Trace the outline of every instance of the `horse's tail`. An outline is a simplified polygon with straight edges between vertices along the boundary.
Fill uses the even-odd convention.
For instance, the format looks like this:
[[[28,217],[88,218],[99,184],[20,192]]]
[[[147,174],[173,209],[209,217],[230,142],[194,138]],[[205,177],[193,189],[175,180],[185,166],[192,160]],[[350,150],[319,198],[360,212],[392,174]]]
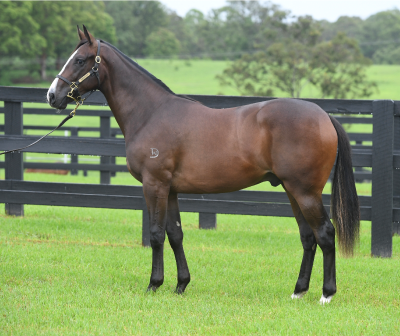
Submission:
[[[332,184],[331,207],[331,216],[336,229],[340,251],[346,256],[352,256],[355,243],[359,240],[360,217],[359,202],[356,190],[352,166],[351,153],[351,146],[347,134],[341,125],[334,117],[330,116],[331,121],[337,133],[338,139],[338,151],[336,165]]]

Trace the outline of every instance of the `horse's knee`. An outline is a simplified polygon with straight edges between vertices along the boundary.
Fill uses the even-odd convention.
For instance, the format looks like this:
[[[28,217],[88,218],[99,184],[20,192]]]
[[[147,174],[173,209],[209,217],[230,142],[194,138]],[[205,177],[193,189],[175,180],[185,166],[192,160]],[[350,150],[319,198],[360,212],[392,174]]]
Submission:
[[[182,245],[183,239],[183,232],[180,230],[169,231],[167,230],[168,235],[168,239],[172,248],[174,249],[177,248]]]
[[[165,231],[160,228],[157,226],[150,228],[150,242],[152,247],[154,248],[159,247],[163,245],[165,240]]]

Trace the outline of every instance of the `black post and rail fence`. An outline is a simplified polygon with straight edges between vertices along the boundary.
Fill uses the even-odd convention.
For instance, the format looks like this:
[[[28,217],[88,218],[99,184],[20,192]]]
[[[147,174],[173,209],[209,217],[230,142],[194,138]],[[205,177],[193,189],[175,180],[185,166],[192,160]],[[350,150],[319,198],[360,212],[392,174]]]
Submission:
[[[39,153],[71,154],[71,163],[24,162],[22,153],[6,154],[5,161],[0,163],[0,168],[5,169],[5,180],[0,181],[0,203],[5,203],[6,213],[10,215],[24,216],[24,204],[141,210],[143,214],[142,242],[144,246],[149,246],[149,231],[147,210],[141,187],[133,186],[110,185],[111,177],[117,172],[127,172],[126,165],[115,165],[115,157],[125,157],[125,144],[123,138],[116,138],[120,131],[110,126],[111,110],[86,110],[82,108],[78,110],[78,114],[100,118],[100,127],[62,127],[71,133],[70,137],[51,136],[45,139],[27,151]],[[390,257],[392,253],[392,235],[400,231],[400,101],[384,100],[346,100],[306,99],[317,104],[328,113],[332,114],[343,124],[373,124],[373,133],[349,133],[353,151],[352,156],[356,180],[361,181],[367,180],[372,182],[372,196],[360,196],[361,220],[372,221],[371,236],[371,252],[373,256]],[[286,193],[243,190],[224,194],[180,194],[179,199],[181,211],[199,213],[199,226],[204,229],[217,228],[217,214],[228,214],[294,217]],[[23,114],[54,114],[54,110],[46,108],[22,108],[25,102],[43,103],[46,90],[35,88],[0,87],[0,101],[4,101],[4,108],[0,108],[0,113],[4,113],[3,135],[0,135],[0,150],[8,150],[25,146],[39,137],[23,135],[23,130],[36,129],[45,130],[51,127],[23,125]],[[71,170],[71,174],[76,174],[78,170],[100,170],[100,184],[51,183],[23,181],[24,168],[57,169]],[[192,98],[210,107],[223,108],[248,104],[273,99],[264,97],[212,96],[188,95]],[[100,164],[86,164],[78,163],[78,155],[91,155],[100,156]],[[105,106],[106,102],[103,95],[98,92],[91,96],[87,104]],[[100,138],[77,136],[80,131],[91,131],[100,133]],[[323,195],[324,206],[329,211],[330,195]]]

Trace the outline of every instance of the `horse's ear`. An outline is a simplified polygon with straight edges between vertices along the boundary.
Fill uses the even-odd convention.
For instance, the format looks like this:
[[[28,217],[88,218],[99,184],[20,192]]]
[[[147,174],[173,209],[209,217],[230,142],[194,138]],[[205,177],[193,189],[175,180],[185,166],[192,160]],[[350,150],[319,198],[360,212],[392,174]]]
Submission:
[[[77,26],[78,35],[80,39],[81,40],[85,39],[85,35],[84,34],[80,29],[78,25]]]
[[[90,45],[94,42],[92,41],[95,41],[95,39],[91,33],[89,32],[88,31],[86,27],[85,26],[84,24],[83,26],[84,30],[84,34]]]

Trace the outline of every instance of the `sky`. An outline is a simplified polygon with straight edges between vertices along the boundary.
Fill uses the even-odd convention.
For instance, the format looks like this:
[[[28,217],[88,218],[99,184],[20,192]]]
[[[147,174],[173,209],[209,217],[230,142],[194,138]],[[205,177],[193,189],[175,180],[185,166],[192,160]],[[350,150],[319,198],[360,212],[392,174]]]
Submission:
[[[333,22],[337,20],[341,16],[358,16],[364,19],[377,12],[396,8],[400,9],[400,0],[276,0],[270,2],[281,5],[282,9],[290,10],[295,16],[310,15],[315,19],[320,20],[324,19]],[[205,13],[214,8],[219,8],[225,5],[225,0],[159,0],[169,8],[175,11],[178,15],[183,16],[191,9],[195,8]]]

